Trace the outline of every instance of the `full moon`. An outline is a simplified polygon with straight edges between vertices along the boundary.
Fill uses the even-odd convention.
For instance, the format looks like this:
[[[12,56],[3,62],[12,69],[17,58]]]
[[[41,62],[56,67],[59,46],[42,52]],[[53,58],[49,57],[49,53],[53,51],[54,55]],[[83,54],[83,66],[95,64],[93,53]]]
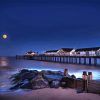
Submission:
[[[2,37],[3,39],[7,39],[7,35],[5,34],[3,34]]]

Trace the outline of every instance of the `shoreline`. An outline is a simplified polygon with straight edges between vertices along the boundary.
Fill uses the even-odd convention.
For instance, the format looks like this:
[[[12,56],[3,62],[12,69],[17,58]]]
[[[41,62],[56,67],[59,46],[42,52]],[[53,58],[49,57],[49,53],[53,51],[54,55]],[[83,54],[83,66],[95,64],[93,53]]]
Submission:
[[[19,90],[6,93],[0,93],[0,100],[24,100],[22,99],[27,100],[50,100],[54,99],[55,100],[55,99],[60,100],[95,100],[96,97],[96,100],[100,100],[100,94],[86,93],[76,93],[76,91],[77,90],[68,88],[64,89],[60,88],[56,89],[52,88],[43,88],[45,89],[31,90],[27,91],[23,90]]]

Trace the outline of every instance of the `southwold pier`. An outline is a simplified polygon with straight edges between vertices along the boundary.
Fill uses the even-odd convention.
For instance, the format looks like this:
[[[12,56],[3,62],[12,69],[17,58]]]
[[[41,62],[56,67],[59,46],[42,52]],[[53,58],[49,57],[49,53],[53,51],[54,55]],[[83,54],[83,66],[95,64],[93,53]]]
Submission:
[[[77,64],[92,65],[99,66],[100,64],[100,56],[56,56],[52,55],[54,56],[50,55],[36,55],[32,56],[26,55],[16,55],[16,58],[19,58],[31,60],[43,61],[52,62],[62,63],[71,64]]]

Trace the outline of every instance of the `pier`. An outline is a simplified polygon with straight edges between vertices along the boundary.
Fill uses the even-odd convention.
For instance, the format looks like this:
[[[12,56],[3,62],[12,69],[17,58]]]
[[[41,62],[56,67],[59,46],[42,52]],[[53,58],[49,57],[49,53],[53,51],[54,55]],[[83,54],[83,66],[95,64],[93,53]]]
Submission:
[[[56,56],[52,55],[54,56],[48,55],[50,56],[45,55],[41,55],[27,56],[23,55],[25,56],[20,56],[18,55],[15,57],[19,59],[20,57],[21,59],[24,58],[22,59],[35,60],[40,61],[55,62],[59,63],[74,64],[78,64],[89,65],[93,65],[97,66],[100,65],[100,56]]]

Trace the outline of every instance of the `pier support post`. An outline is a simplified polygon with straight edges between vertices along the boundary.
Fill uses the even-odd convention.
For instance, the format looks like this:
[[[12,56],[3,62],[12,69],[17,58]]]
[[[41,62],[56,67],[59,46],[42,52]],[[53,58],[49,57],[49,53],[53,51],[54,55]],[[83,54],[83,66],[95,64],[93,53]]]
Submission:
[[[66,58],[66,63],[69,63],[68,59],[68,55]]]
[[[68,59],[69,57],[69,63],[71,63],[71,57],[69,55]]]
[[[79,56],[79,64],[81,64],[81,58]]]
[[[64,57],[62,55],[62,63],[64,63]]]
[[[94,65],[97,65],[97,58],[94,58]]]
[[[54,60],[56,63],[56,57],[55,55]]]
[[[86,57],[84,57],[84,63],[86,66]]]
[[[60,56],[60,62],[62,62],[62,56]]]
[[[91,65],[91,58],[89,56],[89,65]]]
[[[77,64],[77,57],[74,57],[74,64]]]
[[[74,57],[72,57],[72,63],[74,63]]]

